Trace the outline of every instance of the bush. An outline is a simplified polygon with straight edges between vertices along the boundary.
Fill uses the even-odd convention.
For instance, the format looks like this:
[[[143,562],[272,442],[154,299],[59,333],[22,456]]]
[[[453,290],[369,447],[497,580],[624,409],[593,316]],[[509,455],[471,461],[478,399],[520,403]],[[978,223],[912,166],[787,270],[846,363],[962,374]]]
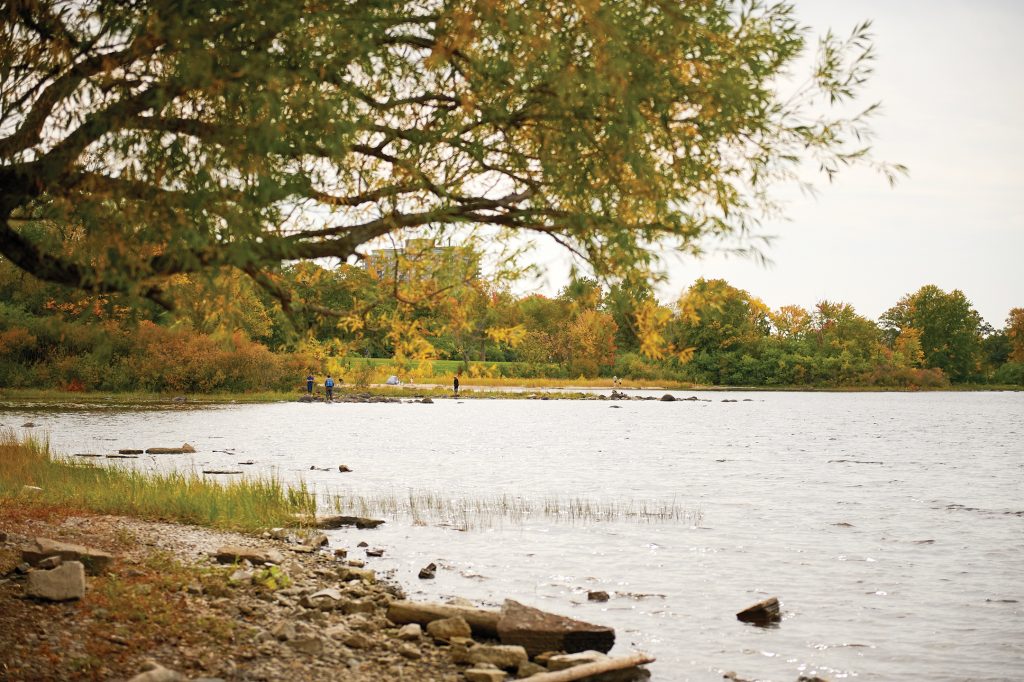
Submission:
[[[943,371],[939,368],[925,369],[902,367],[881,367],[861,377],[861,383],[871,386],[881,386],[907,388],[944,388],[949,386],[950,382]]]
[[[996,372],[994,376],[995,382],[1001,384],[1020,385],[1024,385],[1024,362],[1008,362],[1000,367]]]

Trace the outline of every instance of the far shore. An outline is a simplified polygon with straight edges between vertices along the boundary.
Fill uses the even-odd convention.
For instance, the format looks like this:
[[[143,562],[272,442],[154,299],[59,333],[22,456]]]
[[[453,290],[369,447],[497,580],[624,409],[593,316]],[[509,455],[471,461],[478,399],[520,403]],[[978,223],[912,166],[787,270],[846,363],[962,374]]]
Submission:
[[[463,379],[457,397],[449,384],[405,382],[399,385],[373,384],[361,387],[345,384],[336,387],[335,394],[338,398],[358,394],[404,399],[436,398],[481,399],[527,399],[542,395],[557,400],[588,400],[598,393],[609,395],[612,391],[675,392],[816,392],[820,393],[939,392],[1024,392],[1024,386],[975,384],[956,385],[940,388],[857,386],[732,386],[681,384],[677,382],[642,382],[624,381],[616,387],[610,381],[544,380],[541,386],[527,380],[518,385],[483,379]],[[107,405],[162,406],[170,404],[200,405],[293,402],[306,395],[305,390],[249,392],[223,392],[211,393],[70,391],[57,389],[0,388],[0,408],[12,405],[36,404],[40,406],[69,404],[88,405]],[[317,387],[313,396],[323,398],[323,387]]]

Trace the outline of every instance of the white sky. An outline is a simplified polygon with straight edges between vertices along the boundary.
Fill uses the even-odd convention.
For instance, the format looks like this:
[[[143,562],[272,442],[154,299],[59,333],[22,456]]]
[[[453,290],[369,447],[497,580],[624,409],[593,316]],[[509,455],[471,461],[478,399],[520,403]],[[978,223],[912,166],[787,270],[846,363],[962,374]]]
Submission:
[[[1024,307],[1024,43],[1019,31],[1024,22],[1024,2],[1013,0],[859,0],[796,0],[798,17],[819,36],[829,27],[844,36],[860,21],[872,18],[877,58],[874,77],[863,95],[863,103],[882,100],[884,110],[874,122],[876,157],[908,165],[911,174],[891,190],[882,176],[863,169],[842,174],[832,186],[822,179],[818,197],[796,197],[786,207],[787,220],[766,224],[764,231],[777,237],[767,253],[773,263],[764,267],[751,260],[712,256],[673,265],[669,286],[660,291],[662,300],[672,300],[697,277],[720,277],[764,300],[771,307],[794,303],[810,308],[821,298],[849,302],[863,315],[875,319],[904,295],[926,284],[964,291],[986,321],[1001,329],[1011,307]],[[553,294],[564,284],[567,262],[544,248],[542,254],[547,275],[539,290]]]

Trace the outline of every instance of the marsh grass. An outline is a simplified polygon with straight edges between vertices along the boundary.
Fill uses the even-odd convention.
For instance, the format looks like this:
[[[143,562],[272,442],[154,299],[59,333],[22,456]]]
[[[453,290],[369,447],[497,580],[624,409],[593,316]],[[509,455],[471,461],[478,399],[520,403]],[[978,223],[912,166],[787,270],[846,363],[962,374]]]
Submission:
[[[682,523],[692,526],[701,526],[703,519],[702,509],[688,509],[676,502],[632,500],[614,501],[551,497],[535,500],[508,494],[489,496],[451,498],[434,492],[409,490],[407,494],[389,493],[370,495],[348,494],[331,495],[324,498],[327,505],[338,513],[366,516],[386,516],[409,519],[418,524],[446,525],[465,530],[497,525],[505,522],[519,524],[538,519],[559,523],[578,524],[625,521],[645,523],[658,522]]]
[[[207,480],[195,472],[148,473],[116,466],[102,466],[71,461],[53,456],[48,441],[27,437],[20,440],[12,429],[0,430],[0,498],[19,498],[22,502],[76,507],[101,513],[120,514],[252,532],[262,528],[293,523],[296,514],[311,515],[316,509],[316,495],[302,484],[296,487],[285,486],[275,477],[251,477],[225,482]],[[41,491],[27,490],[24,486],[39,487]]]

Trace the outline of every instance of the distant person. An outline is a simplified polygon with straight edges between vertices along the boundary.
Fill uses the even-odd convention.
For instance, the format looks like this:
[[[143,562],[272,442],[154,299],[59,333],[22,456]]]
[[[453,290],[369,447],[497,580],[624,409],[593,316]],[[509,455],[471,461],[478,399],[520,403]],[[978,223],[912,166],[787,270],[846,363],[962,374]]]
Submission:
[[[453,380],[454,395],[458,397],[460,381],[458,375],[456,375]]]
[[[333,390],[335,383],[332,377],[328,375],[325,381],[326,397],[327,400],[333,400]]]
[[[312,395],[314,386],[315,378],[311,372],[306,378],[306,382],[307,394]]]

